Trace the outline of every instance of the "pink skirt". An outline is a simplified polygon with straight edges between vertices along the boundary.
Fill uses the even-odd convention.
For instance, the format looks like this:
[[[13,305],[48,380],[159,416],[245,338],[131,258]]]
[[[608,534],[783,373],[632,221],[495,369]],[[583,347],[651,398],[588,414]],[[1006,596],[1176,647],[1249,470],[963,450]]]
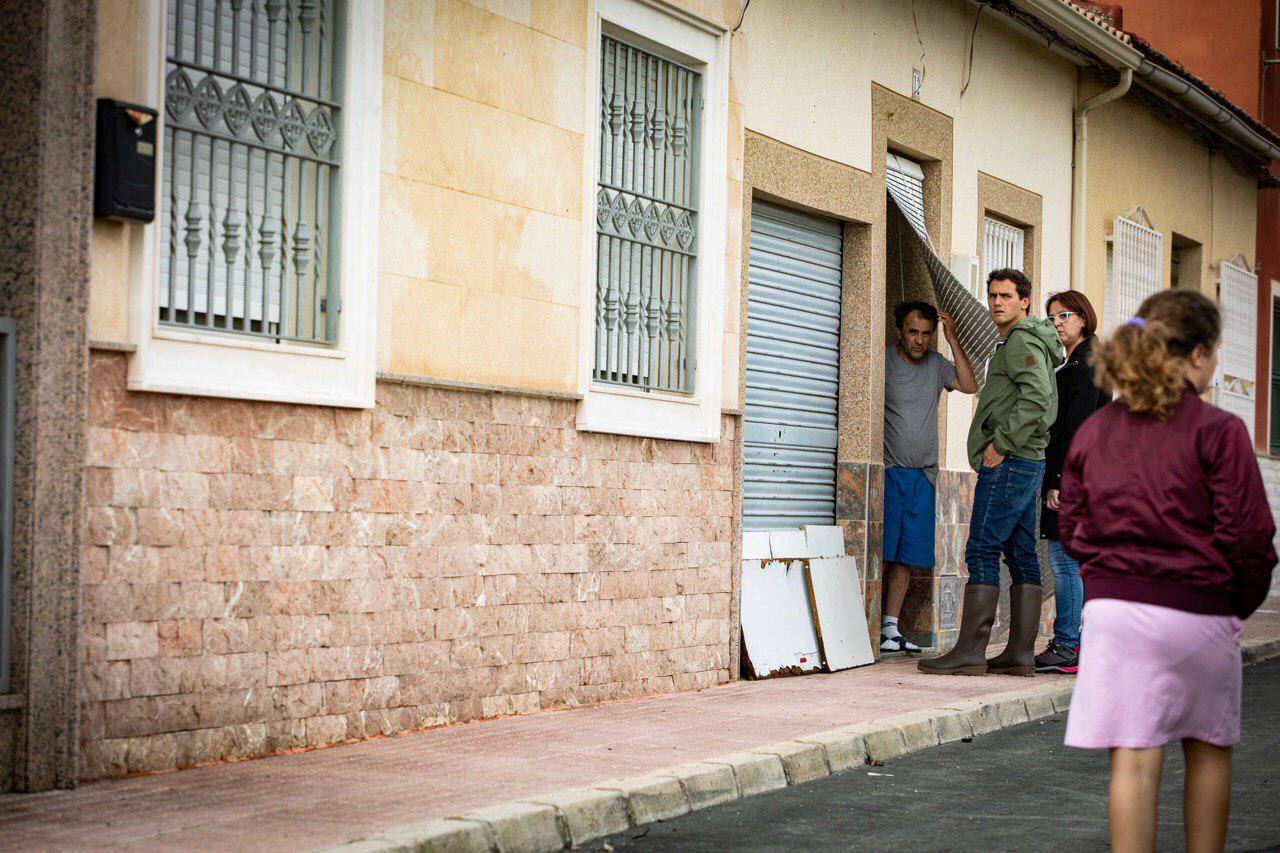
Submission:
[[[1153,748],[1188,737],[1226,748],[1238,742],[1240,731],[1242,666],[1239,645],[1241,622],[1233,616],[1198,615],[1160,606],[1112,599],[1090,600],[1083,609],[1080,663],[1064,738],[1067,746],[1083,748]]]

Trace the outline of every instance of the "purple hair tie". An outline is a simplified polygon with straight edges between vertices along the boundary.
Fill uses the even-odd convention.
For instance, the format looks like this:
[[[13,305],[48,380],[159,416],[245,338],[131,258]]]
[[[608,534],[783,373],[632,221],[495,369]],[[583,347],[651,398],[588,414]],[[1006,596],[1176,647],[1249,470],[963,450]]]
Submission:
[[[1124,325],[1130,325],[1137,326],[1141,328],[1145,328],[1146,326],[1145,319],[1135,316],[1126,321]]]

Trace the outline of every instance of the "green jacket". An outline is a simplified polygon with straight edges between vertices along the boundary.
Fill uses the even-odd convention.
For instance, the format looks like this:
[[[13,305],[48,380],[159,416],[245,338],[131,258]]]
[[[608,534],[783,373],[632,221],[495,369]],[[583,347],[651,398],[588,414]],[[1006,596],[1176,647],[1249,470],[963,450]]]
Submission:
[[[1064,361],[1064,349],[1050,321],[1026,317],[1014,325],[991,359],[968,437],[967,448],[971,465],[975,471],[980,470],[985,449],[991,443],[1002,456],[1014,455],[1030,459],[1043,459],[1057,411],[1057,393],[1054,369]]]

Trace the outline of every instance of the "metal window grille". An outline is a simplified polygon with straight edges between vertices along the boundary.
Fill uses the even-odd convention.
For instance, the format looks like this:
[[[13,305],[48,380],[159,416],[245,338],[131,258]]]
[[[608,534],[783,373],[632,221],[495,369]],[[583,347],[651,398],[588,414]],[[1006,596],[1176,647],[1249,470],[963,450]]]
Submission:
[[[1257,276],[1243,263],[1225,261],[1220,264],[1219,298],[1223,313],[1223,339],[1219,371],[1218,402],[1220,407],[1241,417],[1253,437],[1256,400],[1256,342],[1255,307],[1257,291]]]
[[[1023,229],[992,218],[988,217],[984,219],[984,231],[983,270],[981,280],[984,289],[987,277],[992,270],[1012,268],[1022,270],[1025,265],[1024,255],[1025,233]],[[975,294],[976,297],[985,298],[985,294]]]
[[[599,381],[659,391],[690,392],[695,388],[694,318],[696,299],[698,143],[701,102],[699,72],[606,35],[602,37],[601,74],[600,156],[597,201],[597,291],[594,378]]]
[[[1109,331],[1135,314],[1142,302],[1149,296],[1160,290],[1162,266],[1162,234],[1147,223],[1121,216],[1116,218],[1107,257],[1104,326],[1104,331]]]
[[[340,303],[335,285],[336,245],[330,237],[337,219],[336,182],[340,158],[338,68],[340,58],[341,0],[167,0],[164,159],[162,167],[161,219],[163,235],[158,305],[161,324],[305,343],[333,343]]]
[[[13,502],[13,463],[15,424],[16,320],[3,316],[0,320],[0,695],[10,693],[12,616],[12,524]]]

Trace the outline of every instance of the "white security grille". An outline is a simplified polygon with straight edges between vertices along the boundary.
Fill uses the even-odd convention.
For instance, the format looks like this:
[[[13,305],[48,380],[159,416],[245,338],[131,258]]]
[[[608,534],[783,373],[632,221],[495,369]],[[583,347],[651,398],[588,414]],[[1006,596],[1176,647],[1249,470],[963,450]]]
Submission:
[[[689,392],[694,388],[695,355],[692,325],[696,291],[695,272],[698,198],[696,145],[700,134],[700,73],[609,36],[603,36],[601,53],[600,154],[597,199],[597,291],[594,378],[599,381],[657,390]]]
[[[1220,407],[1241,417],[1253,437],[1256,400],[1256,320],[1257,276],[1249,270],[1245,264],[1225,261],[1220,264],[1219,297],[1223,312],[1223,336],[1219,370],[1218,403]]]
[[[341,0],[167,0],[164,158],[161,197],[162,248],[158,305],[160,323],[283,340],[325,344],[334,341],[339,304],[332,287],[336,248],[329,238],[336,216],[335,192],[340,150],[335,35],[340,27]]]
[[[983,267],[981,279],[983,290],[988,276],[994,270],[1011,268],[1023,270],[1025,266],[1024,254],[1025,232],[1020,228],[986,216],[984,220],[984,238]],[[976,298],[985,299],[985,293],[975,293]]]
[[[1104,332],[1108,332],[1133,316],[1146,298],[1160,290],[1162,266],[1162,235],[1145,222],[1125,217],[1117,217],[1108,249],[1104,321]],[[1142,220],[1146,218],[1140,211]]]

